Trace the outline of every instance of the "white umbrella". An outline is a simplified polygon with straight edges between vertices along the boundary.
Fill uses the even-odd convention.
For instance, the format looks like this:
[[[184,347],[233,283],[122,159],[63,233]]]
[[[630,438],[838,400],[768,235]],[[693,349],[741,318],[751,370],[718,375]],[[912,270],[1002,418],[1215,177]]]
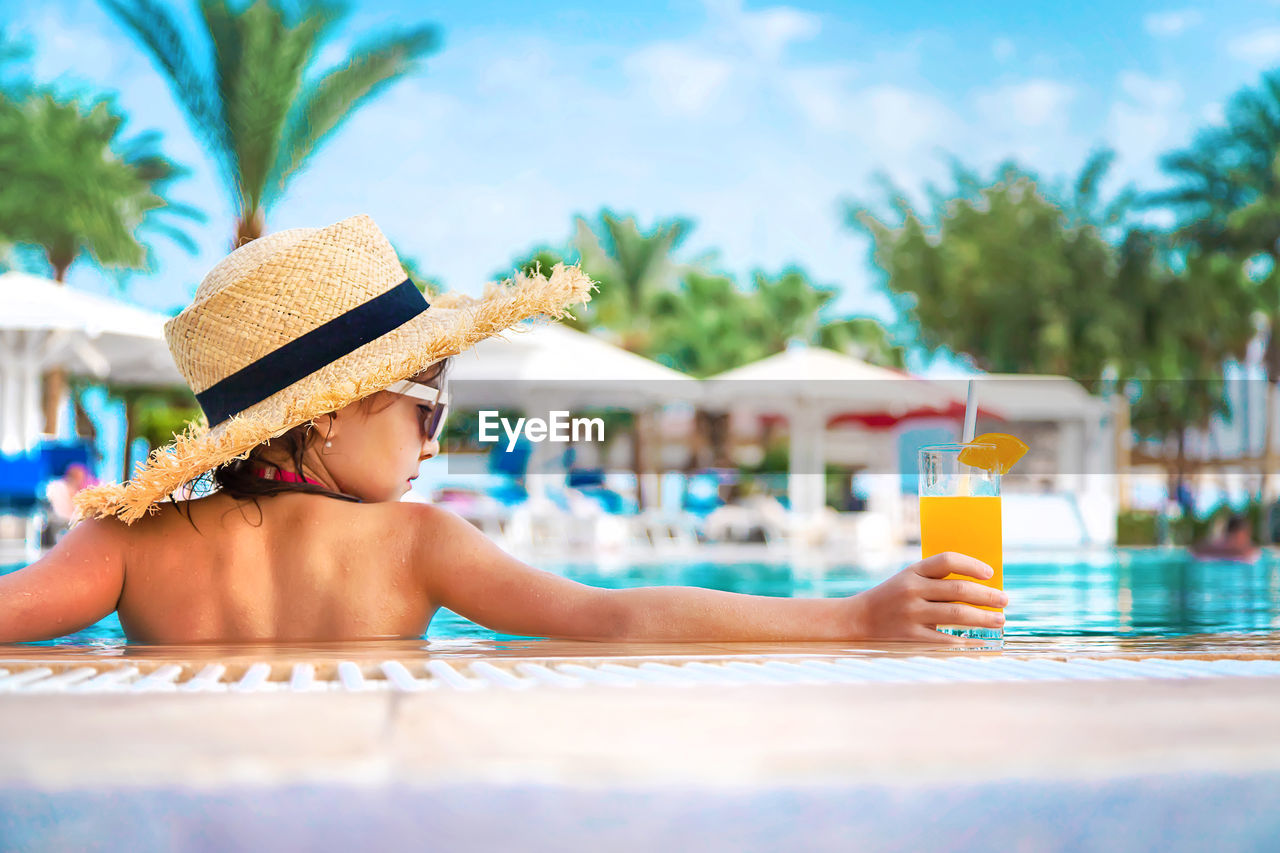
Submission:
[[[699,383],[689,376],[614,345],[594,335],[580,332],[558,323],[524,324],[500,336],[487,339],[452,360],[448,377],[455,394],[468,402],[495,405],[608,406],[636,408],[665,402],[696,399],[700,393]]]
[[[707,398],[742,405],[763,411],[785,411],[785,407],[801,402],[835,413],[862,413],[883,412],[899,415],[920,408],[947,407],[957,399],[952,392],[935,383],[904,372],[876,366],[853,357],[824,348],[794,343],[782,352],[708,378],[706,392]]]
[[[34,446],[40,434],[40,376],[49,369],[62,368],[73,374],[128,385],[184,386],[184,382],[172,360],[162,334],[166,317],[113,299],[69,288],[44,278],[20,272],[0,273],[0,451],[13,454]]]
[[[823,440],[827,419],[840,414],[886,414],[896,417],[919,411],[948,411],[958,403],[963,409],[963,399],[942,385],[901,372],[880,367],[828,349],[794,343],[782,352],[709,378],[704,391],[706,399],[761,412],[783,414],[788,418],[790,447],[788,491],[793,516],[802,517],[818,512],[825,503],[825,486]]]
[[[600,338],[557,323],[524,323],[499,337],[488,338],[453,359],[448,372],[453,405],[466,408],[488,406],[519,408],[531,414],[556,410],[574,411],[585,408],[616,407],[643,413],[670,402],[691,401],[700,397],[700,383],[691,377],[621,348]],[[640,461],[638,452],[636,463],[642,505],[649,505],[657,498],[657,475]],[[550,445],[538,443],[529,466],[533,470],[549,467],[554,456]]]

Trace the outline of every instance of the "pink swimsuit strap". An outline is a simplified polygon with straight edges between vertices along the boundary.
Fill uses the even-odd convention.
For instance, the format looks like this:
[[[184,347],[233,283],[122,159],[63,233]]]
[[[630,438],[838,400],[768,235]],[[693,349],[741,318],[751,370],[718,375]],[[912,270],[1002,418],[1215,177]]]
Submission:
[[[253,472],[256,476],[266,479],[272,479],[284,482],[303,483],[311,484],[324,487],[324,484],[294,472],[265,468],[255,468]]]

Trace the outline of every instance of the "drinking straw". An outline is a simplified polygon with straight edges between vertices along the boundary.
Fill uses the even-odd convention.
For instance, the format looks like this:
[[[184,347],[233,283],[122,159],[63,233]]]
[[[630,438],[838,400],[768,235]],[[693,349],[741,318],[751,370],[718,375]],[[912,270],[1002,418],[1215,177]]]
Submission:
[[[962,444],[972,442],[975,437],[976,427],[976,389],[974,380],[970,379],[968,383],[965,416],[962,435]],[[968,496],[971,487],[969,469],[965,468],[960,481],[960,494]]]
[[[966,404],[962,443],[968,443],[974,440],[976,429],[976,382],[971,378],[968,383]]]

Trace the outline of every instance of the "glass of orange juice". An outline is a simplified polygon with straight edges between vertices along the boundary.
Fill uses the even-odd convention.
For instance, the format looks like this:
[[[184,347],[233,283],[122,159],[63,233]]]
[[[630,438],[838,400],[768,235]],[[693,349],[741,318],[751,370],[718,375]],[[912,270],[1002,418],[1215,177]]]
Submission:
[[[960,454],[967,448],[986,449],[987,445],[948,444],[923,447],[919,452],[919,516],[923,559],[947,551],[962,553],[990,565],[994,571],[992,578],[983,581],[966,575],[950,574],[947,579],[964,579],[1003,590],[1002,535],[1000,476],[997,470],[974,467],[960,462]],[[985,639],[1002,639],[1004,633],[999,629],[952,625],[938,625],[936,630],[961,637]],[[971,452],[970,458],[984,456]],[[999,608],[982,607],[989,610],[1003,610]]]

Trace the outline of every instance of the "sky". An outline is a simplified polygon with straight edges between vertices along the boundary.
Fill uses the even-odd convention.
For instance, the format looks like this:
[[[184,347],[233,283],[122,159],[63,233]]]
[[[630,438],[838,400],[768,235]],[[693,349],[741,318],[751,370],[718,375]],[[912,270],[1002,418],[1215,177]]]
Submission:
[[[741,277],[798,264],[841,293],[833,313],[892,317],[866,243],[843,223],[844,201],[881,202],[880,174],[914,194],[931,181],[945,183],[952,157],[987,171],[1009,156],[1047,177],[1072,175],[1098,146],[1117,150],[1111,189],[1129,181],[1152,190],[1160,185],[1159,155],[1189,142],[1197,130],[1219,122],[1230,95],[1280,63],[1280,3],[1270,0],[1199,2],[838,2],[776,4],[721,0],[641,3],[499,2],[419,3],[357,2],[338,41],[319,60],[327,68],[353,40],[380,29],[427,22],[440,26],[444,46],[414,74],[365,107],[325,146],[268,217],[269,229],[324,225],[359,212],[371,214],[399,249],[449,288],[472,293],[535,246],[567,244],[575,216],[593,217],[603,208],[636,216],[642,227],[679,215],[697,223],[681,254]],[[157,238],[154,271],[129,277],[127,294],[141,304],[170,313],[187,303],[202,275],[229,250],[233,215],[212,163],[188,128],[163,79],[144,54],[93,0],[0,0],[0,22],[33,42],[35,77],[90,91],[115,91],[130,120],[127,133],[161,130],[165,154],[192,169],[171,194],[204,210],[209,222],[192,230],[201,250],[193,256]],[[72,274],[72,285],[102,292],[116,286],[103,272],[83,263]]]

